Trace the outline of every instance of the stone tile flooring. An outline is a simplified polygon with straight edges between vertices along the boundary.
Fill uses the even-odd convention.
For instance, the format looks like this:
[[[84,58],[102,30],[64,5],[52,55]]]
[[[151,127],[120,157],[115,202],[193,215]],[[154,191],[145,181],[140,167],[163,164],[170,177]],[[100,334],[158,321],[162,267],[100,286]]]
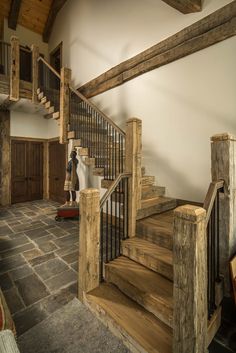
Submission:
[[[79,238],[79,226],[78,221],[66,220],[62,222],[55,222],[55,218],[57,203],[42,200],[28,203],[15,204],[8,208],[0,208],[0,286],[4,293],[7,303],[12,314],[16,327],[18,336],[19,336],[58,309],[67,303],[76,296],[77,292],[78,244]]]

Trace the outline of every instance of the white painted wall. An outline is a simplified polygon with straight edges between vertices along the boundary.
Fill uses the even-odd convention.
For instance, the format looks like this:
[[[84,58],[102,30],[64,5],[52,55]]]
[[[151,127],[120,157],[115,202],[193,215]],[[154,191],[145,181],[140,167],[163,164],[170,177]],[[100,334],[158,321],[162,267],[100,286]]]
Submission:
[[[27,137],[43,139],[47,139],[59,136],[59,131],[57,123],[55,121],[44,119],[42,115],[34,114],[28,114],[24,112],[15,111],[11,111],[10,122],[10,135],[16,137]]]
[[[41,53],[44,54],[44,55],[47,60],[49,55],[48,52],[48,43],[44,43],[41,35],[30,30],[20,25],[17,25],[16,31],[9,28],[8,29],[8,24],[7,19],[4,19],[4,41],[9,42],[12,35],[16,36],[20,39],[20,43],[22,46],[26,46],[31,47],[32,44],[37,44]]]
[[[126,119],[135,116],[143,120],[143,162],[148,174],[156,176],[157,184],[167,186],[167,195],[190,200],[203,201],[210,179],[210,144],[209,139],[212,134],[227,131],[236,134],[236,73],[235,66],[236,38],[234,37],[211,47],[141,76],[117,88],[95,97],[93,101],[120,126],[124,128]],[[63,63],[71,68],[74,85],[81,85],[115,65],[155,44],[230,2],[229,0],[204,0],[202,13],[183,15],[160,0],[123,0],[117,1],[99,0],[68,0],[56,20],[49,44],[49,50],[53,49],[59,42],[63,40]]]

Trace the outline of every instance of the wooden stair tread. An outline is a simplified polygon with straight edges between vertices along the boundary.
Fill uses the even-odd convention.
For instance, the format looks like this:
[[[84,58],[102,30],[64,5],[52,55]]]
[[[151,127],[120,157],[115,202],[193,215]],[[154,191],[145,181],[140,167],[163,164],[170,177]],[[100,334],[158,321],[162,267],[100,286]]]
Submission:
[[[174,214],[173,210],[171,210],[166,212],[159,214],[152,215],[137,221],[136,226],[136,233],[138,237],[144,239],[171,250],[173,247],[173,228]]]
[[[120,257],[112,261],[105,265],[105,277],[106,281],[113,283],[125,294],[151,312],[167,325],[172,326],[173,312],[173,283],[167,279],[153,271],[123,256]]]
[[[145,208],[156,205],[157,204],[165,202],[166,202],[174,200],[171,198],[160,196],[156,197],[150,198],[146,200],[141,200],[141,207],[144,208]]]
[[[173,256],[172,251],[145,240],[141,239],[137,237],[133,237],[123,241],[122,244],[122,254],[156,272],[162,275],[171,280],[173,280]]]
[[[163,196],[158,196],[156,197],[141,201],[141,207],[137,212],[137,220],[140,219],[145,218],[151,215],[164,212],[176,208],[176,203],[177,205],[176,199],[171,198]]]
[[[172,330],[141,306],[130,299],[126,296],[116,287],[110,284],[104,283],[94,290],[85,295],[85,303],[113,332],[117,336],[121,338],[126,346],[133,351],[139,352],[168,353],[172,353]]]

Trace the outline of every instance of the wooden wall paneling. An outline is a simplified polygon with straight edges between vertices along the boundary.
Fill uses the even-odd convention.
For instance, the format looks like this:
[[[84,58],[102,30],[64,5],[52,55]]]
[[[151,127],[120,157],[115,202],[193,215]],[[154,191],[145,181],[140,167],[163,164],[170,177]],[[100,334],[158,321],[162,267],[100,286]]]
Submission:
[[[27,162],[27,152],[28,142],[21,140],[13,140],[12,138],[11,143],[11,201],[12,203],[28,201],[29,198],[28,193],[27,167],[28,169]]]
[[[49,142],[47,141],[44,142],[43,165],[43,198],[47,200],[49,199]]]
[[[29,199],[31,200],[35,200],[42,199],[43,197],[43,143],[41,142],[37,142],[31,141],[33,142],[29,142],[28,159],[29,182]]]
[[[172,36],[155,45],[150,48],[110,69],[96,78],[81,86],[78,90],[88,98],[96,95],[118,86],[142,74],[167,64],[215,44],[236,34],[236,1],[234,1],[197,22],[189,26]]]
[[[9,205],[11,202],[11,194],[10,177],[11,173],[10,156],[10,111],[0,111],[0,196],[1,196],[0,200],[0,204],[3,206]]]

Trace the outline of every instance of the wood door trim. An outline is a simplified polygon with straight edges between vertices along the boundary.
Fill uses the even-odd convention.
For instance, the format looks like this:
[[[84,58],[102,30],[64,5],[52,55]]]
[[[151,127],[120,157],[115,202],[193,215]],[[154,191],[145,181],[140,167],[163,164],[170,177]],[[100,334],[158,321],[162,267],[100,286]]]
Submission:
[[[37,142],[44,142],[49,140],[47,139],[40,138],[42,139],[36,138],[24,137],[20,137],[10,136],[10,139],[13,140],[21,141],[32,142],[30,141]]]
[[[52,61],[51,59],[58,49],[60,49],[60,58],[61,68],[63,67],[62,58],[63,42],[62,40],[49,54],[50,65],[52,65]]]

